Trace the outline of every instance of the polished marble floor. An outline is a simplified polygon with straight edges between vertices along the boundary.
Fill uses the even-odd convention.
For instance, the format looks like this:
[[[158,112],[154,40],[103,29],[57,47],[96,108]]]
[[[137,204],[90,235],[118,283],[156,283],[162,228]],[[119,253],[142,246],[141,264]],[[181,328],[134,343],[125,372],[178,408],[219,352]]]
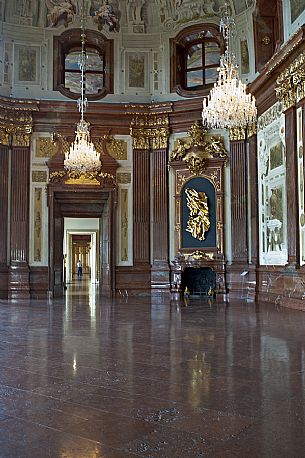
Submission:
[[[263,305],[256,305],[235,301],[228,304],[194,299],[186,306],[158,298],[120,296],[114,300],[100,298],[97,291],[80,282],[68,288],[66,298],[48,303],[43,301],[19,302],[0,301],[0,457],[122,458],[141,457],[195,458],[200,457],[305,457],[305,313]]]

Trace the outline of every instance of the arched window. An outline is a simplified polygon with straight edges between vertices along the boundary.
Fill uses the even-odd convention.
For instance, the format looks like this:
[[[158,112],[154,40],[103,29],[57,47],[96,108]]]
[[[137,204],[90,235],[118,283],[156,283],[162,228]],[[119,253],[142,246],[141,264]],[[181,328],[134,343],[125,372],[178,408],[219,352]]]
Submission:
[[[88,30],[86,33],[86,56],[85,89],[86,95],[89,100],[94,100],[102,98],[108,93],[113,93],[113,49],[112,40],[108,40],[99,32]],[[81,73],[80,69],[81,47],[81,42],[80,29],[73,29],[63,33],[61,36],[54,38],[54,90],[58,90],[64,95],[70,98],[77,99],[80,95],[80,87]]]
[[[181,95],[187,97],[202,95],[206,95],[209,90],[217,79],[218,75],[217,69],[220,63],[220,56],[224,51],[224,45],[222,37],[217,27],[218,26],[206,24],[204,25],[192,26],[180,32],[176,38],[171,41],[171,55],[173,56],[171,66],[171,92],[176,92]]]

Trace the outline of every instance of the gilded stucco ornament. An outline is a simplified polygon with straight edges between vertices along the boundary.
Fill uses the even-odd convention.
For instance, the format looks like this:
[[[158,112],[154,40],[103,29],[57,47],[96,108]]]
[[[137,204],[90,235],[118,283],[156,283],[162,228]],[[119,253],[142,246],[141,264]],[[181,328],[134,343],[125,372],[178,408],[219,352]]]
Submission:
[[[202,241],[205,240],[205,234],[210,228],[209,208],[208,207],[207,196],[205,192],[199,192],[194,189],[190,189],[186,188],[185,191],[186,196],[187,206],[189,210],[189,218],[187,224],[186,231],[191,233],[192,236],[197,239]]]
[[[139,114],[135,116],[132,120],[130,128],[130,134],[133,140],[133,149],[140,149],[153,150],[166,149],[168,145],[169,131],[169,120],[167,114],[146,113],[141,115]]]
[[[105,180],[114,185],[116,184],[116,180],[113,175],[105,172],[91,172],[83,173],[76,171],[72,171],[68,172],[64,170],[60,170],[58,171],[54,171],[50,173],[49,179],[49,183],[56,183],[60,182],[64,179],[65,184],[72,185],[78,184],[83,185],[101,185],[99,179]]]
[[[207,160],[213,158],[225,158],[227,161],[227,154],[221,137],[207,135],[207,129],[206,131],[198,121],[192,126],[188,132],[189,141],[178,140],[176,148],[172,152],[170,156],[170,162],[177,160],[184,161],[192,174],[196,175],[200,175],[204,174]]]
[[[38,111],[38,102],[26,101],[15,99],[14,100],[0,97],[0,144],[23,147],[28,147],[30,144],[33,121],[31,112]]]
[[[275,91],[277,98],[282,102],[283,111],[285,111],[300,101],[305,95],[305,52],[304,52],[297,57],[278,77],[276,81]]]

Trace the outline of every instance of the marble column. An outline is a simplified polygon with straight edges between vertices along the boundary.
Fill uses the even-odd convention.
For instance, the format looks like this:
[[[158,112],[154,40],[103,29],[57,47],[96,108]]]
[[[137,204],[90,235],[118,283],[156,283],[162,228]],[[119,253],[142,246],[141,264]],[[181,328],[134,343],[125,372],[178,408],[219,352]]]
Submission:
[[[28,266],[29,250],[29,192],[30,170],[30,147],[13,146],[11,153],[11,176],[10,199],[10,264],[9,271],[8,294],[10,299],[26,298],[30,298],[29,264]]]
[[[245,133],[243,129],[235,129],[230,132],[230,178],[231,190],[231,223],[232,263],[227,266],[227,280],[229,291],[231,297],[241,297],[242,291],[246,288],[250,278],[248,260],[248,195],[248,181],[247,183],[248,170],[246,145],[245,140]]]
[[[296,185],[298,176],[297,169],[297,158],[296,154],[297,140],[296,111],[296,107],[292,106],[285,111],[285,132],[286,154],[286,178],[287,206],[287,231],[289,235],[288,240],[288,268],[295,269],[299,264],[300,255],[299,250],[300,249],[299,242],[299,224],[296,223],[299,221],[298,208],[298,190]]]
[[[251,262],[255,267],[258,263],[259,259],[259,255],[258,251],[259,249],[258,238],[258,223],[259,225],[258,216],[258,166],[257,143],[257,136],[255,132],[248,140],[249,150],[249,157],[248,155],[249,163],[250,191],[250,222],[251,240],[249,250],[250,248],[250,258]]]
[[[247,237],[247,182],[246,178],[247,170],[246,161],[245,140],[234,140],[230,142],[230,164],[231,186],[231,200],[232,242],[232,256],[233,262],[243,263],[247,263],[248,258]]]
[[[169,291],[170,287],[169,252],[169,213],[168,168],[167,149],[151,150],[151,166],[152,188],[152,223],[151,227],[152,235],[152,259],[151,282],[152,290]]]
[[[0,200],[1,204],[0,207],[0,298],[7,298],[8,288],[8,232],[9,216],[8,212],[9,186],[9,147],[4,145],[0,145],[0,169],[1,173],[0,178]]]
[[[133,213],[133,258],[134,262],[133,269],[136,274],[131,282],[130,288],[143,289],[150,289],[150,165],[149,148],[145,149],[134,149],[133,152]]]

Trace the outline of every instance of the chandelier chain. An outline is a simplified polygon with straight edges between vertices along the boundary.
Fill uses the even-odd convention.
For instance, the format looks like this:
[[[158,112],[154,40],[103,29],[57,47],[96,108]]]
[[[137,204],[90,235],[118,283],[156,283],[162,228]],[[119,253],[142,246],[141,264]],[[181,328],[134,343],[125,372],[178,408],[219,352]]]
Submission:
[[[87,62],[86,45],[85,18],[85,13],[84,0],[82,0],[81,19],[81,51],[79,63],[81,76],[80,87],[81,96],[77,102],[78,108],[81,114],[79,123],[77,125],[75,133],[76,134],[75,139],[71,146],[69,152],[65,153],[64,167],[69,172],[87,173],[98,172],[101,167],[100,154],[96,152],[93,144],[90,140],[90,131],[89,129],[90,123],[85,121],[84,114],[88,105],[88,100],[86,96],[86,60]]]

